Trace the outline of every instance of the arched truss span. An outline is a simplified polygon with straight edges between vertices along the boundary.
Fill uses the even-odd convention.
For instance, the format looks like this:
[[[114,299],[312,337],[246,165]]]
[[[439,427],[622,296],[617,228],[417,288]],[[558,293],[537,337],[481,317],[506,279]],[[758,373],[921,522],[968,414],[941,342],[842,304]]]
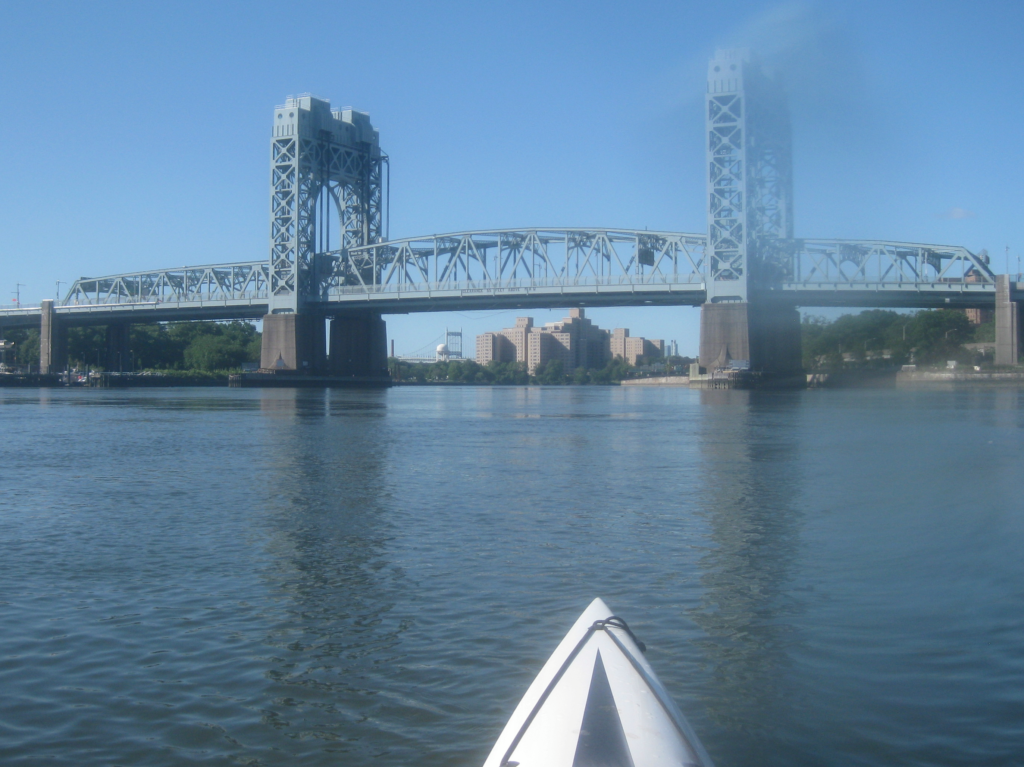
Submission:
[[[305,303],[325,309],[362,300],[388,304],[395,311],[429,307],[419,299],[444,294],[447,308],[476,308],[528,293],[555,306],[563,297],[582,302],[598,297],[600,303],[699,303],[705,300],[705,235],[641,230],[572,228],[471,231],[400,239],[315,255],[315,291]],[[982,305],[993,299],[995,278],[987,256],[960,247],[895,242],[810,239],[775,239],[758,242],[751,272],[756,289],[776,293],[795,305],[920,306],[947,303]],[[267,260],[138,272],[75,281],[59,305],[66,308],[115,305],[179,310],[184,320],[194,306],[252,307],[270,300],[272,280]]]

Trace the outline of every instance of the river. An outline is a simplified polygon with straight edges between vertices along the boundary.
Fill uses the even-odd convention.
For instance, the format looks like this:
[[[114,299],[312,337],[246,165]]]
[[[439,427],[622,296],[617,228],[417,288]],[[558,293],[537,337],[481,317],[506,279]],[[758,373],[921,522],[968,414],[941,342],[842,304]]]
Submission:
[[[1024,755],[1024,389],[757,392],[615,387],[403,387],[386,391],[202,389],[132,390],[0,390],[0,764],[478,766],[544,660],[592,597],[602,596],[648,645],[648,658],[720,767],[744,765],[1021,765]]]

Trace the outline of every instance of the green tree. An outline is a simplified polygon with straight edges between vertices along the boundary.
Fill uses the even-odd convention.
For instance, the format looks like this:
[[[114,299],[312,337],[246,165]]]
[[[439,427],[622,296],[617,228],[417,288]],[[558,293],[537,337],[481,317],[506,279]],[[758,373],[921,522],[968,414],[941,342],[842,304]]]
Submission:
[[[964,313],[953,310],[920,311],[908,325],[907,336],[914,349],[914,360],[926,364],[933,364],[955,359],[967,362],[967,356],[963,344],[971,340],[973,336],[973,329]]]
[[[243,362],[256,362],[258,357],[254,359],[256,332],[250,323],[232,322],[230,323],[214,324],[210,327],[180,329],[176,328],[178,339],[189,339],[183,353],[183,360],[186,368],[206,371],[235,369],[240,367]],[[187,323],[192,326],[200,323]]]
[[[839,369],[845,366],[891,366],[912,360],[922,364],[935,364],[950,360],[971,361],[973,357],[962,345],[977,336],[963,312],[954,310],[928,310],[910,314],[886,310],[868,310],[855,315],[845,315],[831,321],[818,317],[806,317],[801,324],[804,366],[808,369]]]
[[[261,336],[252,323],[235,321],[224,323],[200,321],[159,324],[132,324],[129,344],[131,357],[123,361],[126,371],[134,361],[135,369],[172,370],[192,369],[205,370],[236,368],[243,362],[257,362],[260,356]],[[87,326],[68,328],[68,361],[75,367],[105,367],[107,360],[106,326]],[[38,347],[38,332],[35,343]]]
[[[68,343],[67,347],[68,361],[71,366],[79,368],[92,367],[98,367],[102,368],[106,366],[106,328],[102,326],[68,327]]]
[[[22,329],[5,330],[0,336],[5,340],[13,342],[15,346],[13,352],[7,352],[7,363],[18,366],[38,366],[40,355],[40,333],[38,329]]]
[[[493,360],[487,363],[486,368],[491,377],[493,383],[504,385],[525,385],[530,382],[530,378],[527,372],[525,363],[509,362],[498,362]]]
[[[901,320],[910,321],[911,317],[889,310],[868,310],[855,315],[843,315],[832,322],[820,317],[809,317],[804,319],[801,326],[804,367],[808,369],[835,368],[844,366],[843,355],[850,355],[857,364],[863,364],[870,360],[881,365],[882,350],[887,349],[894,351],[894,329]]]
[[[995,339],[995,321],[989,321],[978,325],[974,328],[973,339],[974,343],[994,343]]]
[[[538,383],[545,385],[558,385],[566,382],[566,377],[563,370],[563,364],[561,360],[551,360],[544,364],[538,365],[535,371],[534,375]]]
[[[239,367],[244,358],[244,354],[238,354],[239,348],[228,343],[221,337],[210,335],[200,335],[190,342],[184,352],[184,361],[186,369],[210,371]]]

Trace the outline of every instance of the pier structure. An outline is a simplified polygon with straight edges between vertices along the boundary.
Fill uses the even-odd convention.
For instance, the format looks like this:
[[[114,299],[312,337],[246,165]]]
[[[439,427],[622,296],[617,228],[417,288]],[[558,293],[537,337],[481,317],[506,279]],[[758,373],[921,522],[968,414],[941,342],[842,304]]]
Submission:
[[[1012,366],[1020,362],[1021,342],[1020,332],[1021,320],[1021,303],[1013,298],[1020,296],[1020,284],[1014,285],[1010,282],[1009,275],[1001,275],[997,277],[995,310],[996,344],[995,363],[999,366]]]
[[[800,320],[795,304],[782,298],[775,289],[792,274],[781,244],[793,240],[792,157],[788,108],[780,88],[753,60],[748,50],[720,50],[709,63],[706,108],[706,155],[708,210],[708,238],[705,261],[706,302],[702,305],[699,356],[700,366],[709,370],[730,368],[751,369],[774,377],[797,374],[801,369]]]
[[[289,99],[275,109],[271,146],[270,211],[270,253],[268,269],[267,312],[263,317],[261,369],[271,371],[287,370],[319,375],[387,377],[386,332],[380,313],[370,310],[332,311],[322,299],[332,284],[350,282],[356,275],[347,271],[348,263],[328,255],[385,239],[385,192],[387,156],[381,152],[379,138],[367,114],[350,109],[332,110],[328,101],[307,95]],[[325,321],[330,318],[330,353],[326,352]]]

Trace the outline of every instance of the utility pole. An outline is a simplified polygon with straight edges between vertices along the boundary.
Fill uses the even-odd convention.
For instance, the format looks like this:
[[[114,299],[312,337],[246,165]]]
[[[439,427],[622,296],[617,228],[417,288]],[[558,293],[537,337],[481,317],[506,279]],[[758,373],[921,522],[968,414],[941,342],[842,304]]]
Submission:
[[[24,287],[25,285],[20,283],[16,283],[16,291],[12,292],[16,295],[15,301],[17,306],[20,310],[20,287]]]
[[[66,284],[66,281],[56,280],[56,303],[60,303],[60,284]]]

